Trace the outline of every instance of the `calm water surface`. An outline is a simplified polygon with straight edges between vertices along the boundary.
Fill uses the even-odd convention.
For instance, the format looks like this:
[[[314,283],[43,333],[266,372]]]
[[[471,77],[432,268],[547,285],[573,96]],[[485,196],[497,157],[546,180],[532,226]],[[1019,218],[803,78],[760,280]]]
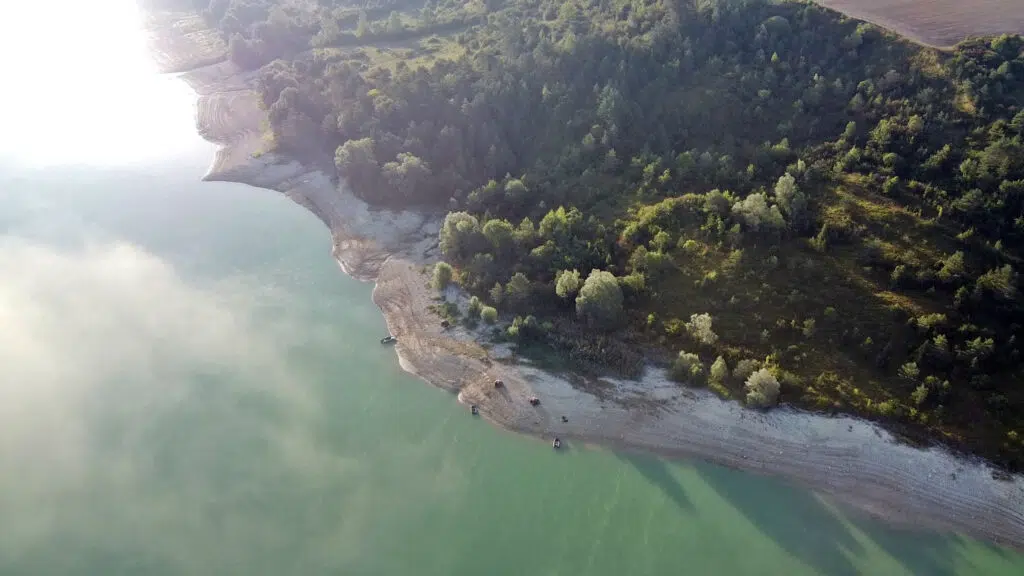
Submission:
[[[376,343],[386,326],[370,300],[371,287],[343,276],[329,254],[329,234],[314,217],[275,193],[236,185],[198,182],[212,150],[193,134],[191,94],[176,80],[156,77],[144,60],[131,0],[108,0],[87,11],[68,1],[69,23],[51,43],[65,45],[26,54],[13,49],[33,19],[51,27],[44,9],[29,6],[0,25],[0,50],[5,68],[34,79],[34,90],[4,90],[0,104],[6,131],[0,133],[0,575],[243,575],[320,574],[373,575],[878,574],[1023,574],[1022,556],[954,535],[919,534],[839,513],[807,491],[721,468],[576,448],[556,454],[546,444],[495,430],[470,416],[450,396],[401,372],[392,351]]]

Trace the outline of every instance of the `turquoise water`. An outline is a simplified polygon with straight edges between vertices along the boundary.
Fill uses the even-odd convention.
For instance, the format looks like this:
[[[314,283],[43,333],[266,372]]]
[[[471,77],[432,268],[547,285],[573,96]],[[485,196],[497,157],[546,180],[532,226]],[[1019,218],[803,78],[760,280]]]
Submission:
[[[451,396],[401,372],[393,351],[376,343],[386,326],[370,299],[371,286],[345,277],[330,256],[328,231],[311,215],[276,193],[237,185],[198,182],[212,150],[191,132],[191,102],[176,83],[138,76],[147,87],[129,133],[151,137],[125,148],[116,116],[108,119],[106,138],[83,156],[44,160],[3,133],[0,149],[0,575],[374,575],[959,574],[1024,574],[1024,556],[961,537],[899,530],[834,510],[810,492],[768,479],[704,464],[682,463],[576,446],[556,454],[546,443],[496,430],[468,414]]]
[[[235,185],[197,182],[210,148],[197,142],[192,152],[168,162],[123,169],[77,168],[3,169],[1,202],[0,311],[4,326],[0,360],[5,372],[0,398],[0,573],[5,574],[870,574],[1019,574],[1024,568],[1022,557],[956,536],[917,534],[843,516],[806,491],[768,479],[701,464],[674,464],[648,457],[581,448],[556,453],[545,443],[496,430],[469,415],[452,397],[401,372],[392,350],[376,343],[386,327],[370,299],[371,286],[343,276],[329,254],[329,234],[314,217],[276,193]]]

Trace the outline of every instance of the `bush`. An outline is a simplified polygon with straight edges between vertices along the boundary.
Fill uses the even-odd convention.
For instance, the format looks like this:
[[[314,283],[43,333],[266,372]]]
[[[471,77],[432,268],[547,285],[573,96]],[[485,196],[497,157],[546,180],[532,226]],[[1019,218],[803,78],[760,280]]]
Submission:
[[[914,362],[911,362],[904,364],[900,367],[899,372],[900,377],[908,380],[915,381],[919,377],[920,373],[918,365]]]
[[[752,359],[743,359],[738,362],[733,372],[733,376],[737,381],[744,382],[760,367],[760,362]]]
[[[440,291],[444,291],[452,281],[453,275],[453,268],[447,263],[442,261],[437,263],[434,268],[432,284],[434,288]]]
[[[718,356],[714,363],[712,365],[710,371],[710,382],[721,385],[729,378],[729,369],[726,361],[723,356]]]
[[[693,339],[699,343],[708,345],[712,345],[717,341],[718,337],[712,329],[712,319],[711,315],[707,313],[695,314],[691,315],[690,320],[686,325],[686,330]]]
[[[488,292],[491,302],[496,305],[500,305],[504,298],[504,288],[501,283],[496,283]]]
[[[672,366],[670,374],[673,379],[693,386],[703,386],[706,382],[706,375],[704,366],[700,359],[696,354],[681,351]]]
[[[576,299],[577,314],[598,326],[607,327],[614,326],[621,317],[623,306],[623,295],[616,278],[610,272],[594,269],[587,278]]]
[[[520,341],[536,339],[543,335],[543,329],[537,320],[533,315],[529,315],[524,318],[517,315],[513,322],[507,329],[507,334],[510,339]]]
[[[920,384],[915,390],[912,395],[912,398],[916,406],[921,406],[927,399],[930,393],[929,387],[924,384]]]
[[[524,304],[529,300],[531,292],[531,285],[529,279],[522,273],[515,273],[506,285],[505,290],[507,301],[513,304]]]
[[[751,406],[760,407],[767,407],[776,404],[780,389],[780,384],[772,373],[767,368],[761,368],[749,376],[745,384],[745,388],[747,392],[746,403]]]
[[[479,298],[473,295],[470,300],[468,305],[467,312],[467,316],[470,318],[475,319],[480,317],[482,309],[482,304]]]
[[[487,324],[492,325],[496,323],[498,317],[498,313],[495,307],[487,306],[483,306],[480,312],[481,319]]]
[[[556,295],[561,298],[566,299],[575,297],[580,288],[581,284],[580,273],[576,270],[563,270],[558,273],[556,281]]]

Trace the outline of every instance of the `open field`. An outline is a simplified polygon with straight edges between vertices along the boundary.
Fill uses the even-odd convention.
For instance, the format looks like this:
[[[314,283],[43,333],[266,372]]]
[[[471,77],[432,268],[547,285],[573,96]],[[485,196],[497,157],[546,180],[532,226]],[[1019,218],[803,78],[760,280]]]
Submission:
[[[877,24],[923,44],[939,47],[950,47],[970,36],[984,36],[1008,33],[1024,33],[1024,3],[1020,0],[816,0],[820,4],[853,17]]]

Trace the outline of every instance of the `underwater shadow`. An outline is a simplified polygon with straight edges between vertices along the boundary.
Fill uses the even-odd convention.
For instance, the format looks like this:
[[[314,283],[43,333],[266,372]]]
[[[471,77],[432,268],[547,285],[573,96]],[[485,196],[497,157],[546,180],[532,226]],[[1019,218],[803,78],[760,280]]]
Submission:
[[[671,470],[667,462],[657,457],[641,454],[622,452],[617,452],[616,456],[624,462],[630,465],[655,486],[659,487],[663,492],[679,509],[689,512],[695,511],[695,506],[689,498],[677,478],[671,474]]]
[[[852,576],[861,574],[851,561],[850,556],[862,554],[864,549],[845,524],[822,502],[811,492],[786,485],[772,478],[756,477],[711,464],[695,463],[694,468],[710,487],[751,521],[761,533],[770,538],[786,551],[823,575]]]
[[[951,576],[955,574],[953,561],[955,553],[954,547],[956,536],[948,534],[921,532],[912,529],[884,525],[879,521],[873,520],[856,513],[847,515],[847,519],[891,557],[901,564],[909,573],[933,576]]]

